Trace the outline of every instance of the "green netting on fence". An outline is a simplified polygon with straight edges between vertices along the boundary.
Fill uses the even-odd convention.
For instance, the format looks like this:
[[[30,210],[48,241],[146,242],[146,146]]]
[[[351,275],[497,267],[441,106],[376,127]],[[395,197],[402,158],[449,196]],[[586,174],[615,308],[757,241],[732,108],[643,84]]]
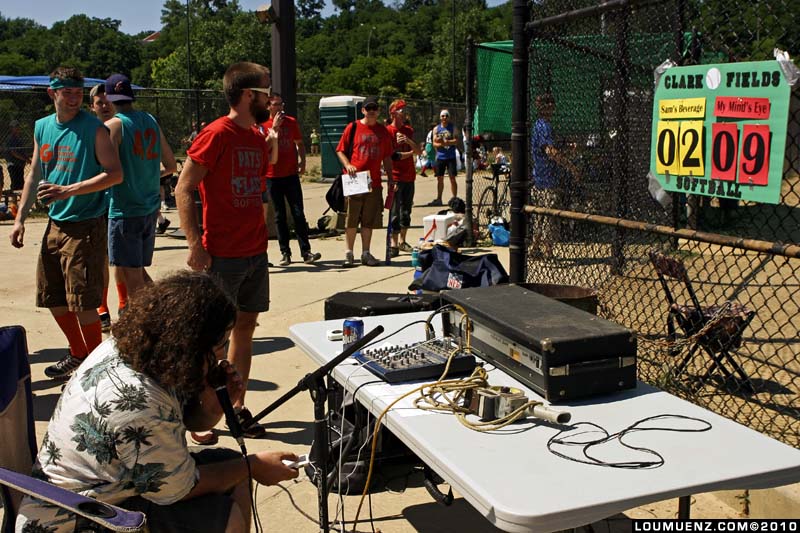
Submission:
[[[476,47],[477,103],[474,120],[473,131],[477,133],[486,133],[490,132],[502,136],[511,136],[512,62],[513,41],[500,41],[498,42],[481,44]]]

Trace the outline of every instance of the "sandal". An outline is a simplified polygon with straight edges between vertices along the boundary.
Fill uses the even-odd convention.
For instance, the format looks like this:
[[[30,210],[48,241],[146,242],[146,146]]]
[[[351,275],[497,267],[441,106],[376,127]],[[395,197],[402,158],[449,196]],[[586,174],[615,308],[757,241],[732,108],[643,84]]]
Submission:
[[[218,436],[215,431],[212,430],[207,432],[190,432],[190,437],[193,442],[198,445],[205,446],[214,445],[218,443]]]

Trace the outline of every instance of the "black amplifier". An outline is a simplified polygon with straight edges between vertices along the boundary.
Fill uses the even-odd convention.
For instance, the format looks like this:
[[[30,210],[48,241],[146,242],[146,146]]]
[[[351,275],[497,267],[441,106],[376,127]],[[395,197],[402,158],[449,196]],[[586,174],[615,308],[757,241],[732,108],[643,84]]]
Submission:
[[[428,294],[418,295],[383,293],[361,292],[339,292],[326,299],[324,305],[324,320],[341,319],[352,317],[373,316],[424,311],[432,311],[441,306],[440,294]]]
[[[477,354],[486,361],[497,366],[552,402],[599,395],[636,387],[636,338],[632,331],[617,324],[516,285],[498,285],[484,288],[465,289],[441,292],[444,303],[457,304],[465,309],[471,321],[470,344]],[[463,313],[457,310],[449,310],[444,315],[444,332],[466,343],[467,333]]]

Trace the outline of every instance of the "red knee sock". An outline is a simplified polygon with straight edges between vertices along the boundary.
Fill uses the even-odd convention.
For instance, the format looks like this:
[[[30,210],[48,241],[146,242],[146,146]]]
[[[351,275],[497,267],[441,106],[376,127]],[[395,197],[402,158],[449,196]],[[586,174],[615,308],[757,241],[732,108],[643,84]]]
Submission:
[[[98,320],[89,324],[81,324],[80,326],[87,350],[90,354],[102,341],[102,329],[101,322]]]
[[[107,304],[108,289],[107,285],[103,290],[102,301],[101,305],[97,310],[98,314],[108,313],[109,311]]]
[[[81,358],[85,358],[88,353],[87,347],[84,338],[77,316],[73,311],[58,317],[54,317],[60,328],[67,338],[70,348],[70,352],[74,357]]]
[[[116,284],[119,302],[119,309],[126,307],[127,303],[128,296],[126,284],[122,283],[118,283]]]

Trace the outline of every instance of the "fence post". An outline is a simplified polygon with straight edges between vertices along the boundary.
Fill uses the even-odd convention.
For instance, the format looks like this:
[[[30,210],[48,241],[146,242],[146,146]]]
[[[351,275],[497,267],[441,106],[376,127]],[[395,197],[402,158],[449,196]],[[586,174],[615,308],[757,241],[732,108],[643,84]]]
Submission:
[[[523,210],[527,195],[528,183],[528,130],[527,126],[529,89],[528,82],[529,41],[526,29],[530,14],[528,0],[514,0],[512,28],[513,43],[512,76],[512,126],[511,145],[512,149],[511,198],[510,216],[511,220],[511,233],[509,243],[510,282],[515,283],[525,282],[526,256],[527,217]]]
[[[469,247],[474,245],[472,206],[473,180],[473,165],[472,156],[473,152],[472,139],[473,133],[472,129],[473,125],[474,104],[475,64],[474,44],[472,37],[468,37],[466,53],[465,118],[463,125],[463,129],[466,142],[465,166],[466,180],[466,204],[465,223],[467,231],[466,243]]]
[[[627,5],[617,13],[616,44],[617,60],[615,66],[615,75],[616,83],[614,89],[615,99],[614,127],[617,133],[614,138],[613,149],[612,170],[613,182],[615,186],[614,197],[615,215],[620,218],[626,218],[628,210],[628,172],[629,168],[628,159],[628,104],[629,72],[628,41],[628,22],[629,8]],[[624,251],[624,229],[618,227],[612,240],[612,271],[617,274],[621,273],[625,262]]]

